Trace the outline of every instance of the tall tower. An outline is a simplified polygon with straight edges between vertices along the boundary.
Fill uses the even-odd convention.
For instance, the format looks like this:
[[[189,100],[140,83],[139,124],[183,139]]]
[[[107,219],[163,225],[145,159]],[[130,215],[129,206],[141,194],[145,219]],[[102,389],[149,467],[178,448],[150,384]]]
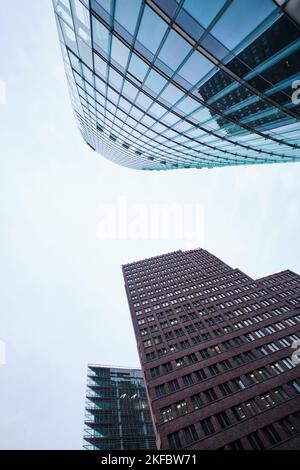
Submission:
[[[295,449],[300,447],[300,276],[290,271],[286,271],[255,281],[238,269],[234,269],[203,249],[184,252],[179,251],[132,263],[123,266],[125,285],[140,358],[145,377],[146,385],[154,418],[158,449]]]

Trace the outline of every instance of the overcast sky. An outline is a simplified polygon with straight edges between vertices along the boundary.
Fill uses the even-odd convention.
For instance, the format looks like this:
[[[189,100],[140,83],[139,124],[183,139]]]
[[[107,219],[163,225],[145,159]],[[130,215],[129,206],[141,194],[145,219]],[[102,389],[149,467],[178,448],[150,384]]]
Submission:
[[[91,150],[82,139],[77,129],[71,109],[52,7],[50,0],[18,0],[6,2],[0,0],[0,48],[1,52],[0,79],[6,84],[6,104],[0,104],[0,214],[1,220],[0,243],[0,339],[6,343],[6,365],[0,366],[0,445],[2,449],[81,449],[82,443],[87,362],[135,366],[139,365],[121,271],[121,264],[175,250],[201,246],[219,257],[233,267],[238,267],[255,278],[288,268],[300,273],[299,237],[300,229],[300,164],[273,165],[205,170],[179,170],[164,172],[143,172],[126,169],[109,162]],[[178,215],[167,235],[148,209],[152,203],[164,210],[174,204]],[[187,226],[192,213],[195,234],[191,238],[187,232],[182,240],[175,240],[176,225],[185,223],[180,215],[184,203]],[[155,240],[141,232],[139,241],[131,238],[133,222],[138,229],[141,222],[153,227],[162,238]],[[128,232],[129,238],[122,239],[117,215],[122,207],[127,208],[129,218],[122,222]],[[141,219],[141,208],[148,218]]]

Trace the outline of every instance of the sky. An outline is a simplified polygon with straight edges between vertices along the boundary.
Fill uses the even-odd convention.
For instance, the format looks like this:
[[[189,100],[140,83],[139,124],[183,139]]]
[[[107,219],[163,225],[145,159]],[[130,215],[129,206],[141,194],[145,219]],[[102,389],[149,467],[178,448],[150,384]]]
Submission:
[[[84,412],[87,363],[139,366],[139,362],[124,287],[121,269],[122,264],[180,249],[202,247],[255,278],[289,268],[300,274],[299,234],[300,230],[300,164],[269,165],[198,170],[180,170],[161,172],[145,172],[127,169],[106,160],[86,145],[77,129],[71,108],[51,0],[32,0],[8,2],[0,0],[0,92],[5,87],[6,101],[0,105],[0,340],[5,343],[6,365],[0,365],[0,449],[81,449],[83,442]],[[153,205],[159,213],[175,207],[175,217],[164,229],[153,213]],[[177,229],[185,225],[192,228],[180,234]]]

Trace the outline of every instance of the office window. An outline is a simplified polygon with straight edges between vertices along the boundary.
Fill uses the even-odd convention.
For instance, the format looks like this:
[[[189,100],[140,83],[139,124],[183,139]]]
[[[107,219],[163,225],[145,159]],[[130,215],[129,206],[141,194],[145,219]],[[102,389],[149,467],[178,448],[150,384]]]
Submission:
[[[152,378],[155,378],[160,376],[160,367],[158,366],[156,367],[155,367],[151,369],[150,368],[150,373]]]
[[[183,430],[185,437],[186,440],[188,444],[192,444],[194,442],[198,440],[198,435],[195,427],[193,424],[189,426],[183,429]]]
[[[233,356],[233,358],[232,359],[236,366],[242,366],[245,362],[243,358],[242,354],[238,354],[240,355]]]
[[[233,385],[236,391],[239,390],[244,390],[246,387],[243,381],[240,377],[237,377],[233,379],[232,378],[231,382]]]
[[[289,369],[290,369],[294,368],[294,364],[291,359],[292,358],[287,357],[285,358],[283,358],[282,361],[285,366]]]
[[[229,382],[226,382],[221,384],[220,383],[219,388],[223,396],[225,397],[231,394],[232,392],[228,383]]]
[[[206,379],[207,377],[205,371],[203,369],[199,369],[199,370],[195,372],[196,377],[198,381],[202,381]]]
[[[244,450],[244,448],[241,441],[239,440],[237,440],[232,442],[226,446],[225,445],[225,449],[234,450]]]
[[[221,428],[224,429],[229,426],[231,424],[227,415],[225,411],[223,411],[215,415],[216,418]]]
[[[208,368],[212,376],[218,375],[220,372],[218,367],[217,364],[212,364],[214,365],[208,366]]]
[[[168,435],[167,436],[169,448],[173,450],[180,449],[182,448],[182,446],[179,435],[179,432],[175,432]]]
[[[234,415],[238,421],[241,421],[246,418],[246,415],[242,407],[240,406],[236,406],[232,408],[232,411]]]
[[[203,404],[203,402],[200,394],[196,394],[196,395],[191,396],[191,401],[192,405],[195,410],[200,408]]]
[[[290,437],[296,434],[297,434],[297,430],[291,420],[290,417],[285,417],[278,422],[279,425],[286,434]]]
[[[245,374],[245,375],[247,379],[250,383],[251,384],[255,384],[259,382],[259,381],[254,372],[249,373]]]
[[[171,372],[173,369],[172,363],[170,362],[166,362],[168,363],[163,364],[164,372],[167,373]]]
[[[180,387],[177,379],[175,379],[168,382],[169,389],[171,392],[175,392],[175,391],[179,390]]]
[[[244,404],[245,406],[245,408],[250,416],[254,416],[261,412],[261,410],[258,405],[254,399],[252,399],[250,400]]]
[[[153,352],[146,354],[146,358],[147,362],[149,362],[155,359],[156,357],[155,353]]]
[[[218,399],[217,395],[216,394],[216,393],[213,388],[207,390],[206,391],[205,389],[204,394],[208,402],[212,402]]]
[[[158,398],[164,396],[166,393],[164,384],[157,386],[155,388],[156,397]]]
[[[271,444],[272,445],[274,445],[282,441],[282,439],[274,426],[275,425],[269,424],[271,425],[266,426],[260,430],[265,434],[265,435]]]
[[[187,413],[187,405],[185,400],[178,401],[180,402],[175,403],[175,407],[177,416],[181,416]]]
[[[171,406],[169,406],[162,409],[161,410],[161,414],[163,422],[167,422],[173,419],[172,409]]]
[[[204,359],[209,358],[210,356],[209,351],[207,348],[200,351],[201,358],[202,357]]]
[[[255,360],[256,358],[255,353],[254,355],[253,351],[249,351],[251,350],[244,352],[244,356],[246,357],[249,362]]]
[[[189,354],[187,357],[187,361],[188,359],[189,364],[193,364],[197,362],[198,362],[197,357],[195,353],[191,353],[193,354]]]
[[[273,389],[273,391],[274,395],[277,400],[280,401],[284,402],[288,400],[289,398],[288,394],[285,391],[282,387],[277,387],[279,388]]]
[[[233,367],[229,360],[224,360],[219,363],[223,369],[225,371],[229,370]]]
[[[267,408],[271,407],[275,405],[275,402],[272,396],[268,393],[267,394],[261,395],[260,398],[261,401],[264,405]]]
[[[300,383],[299,385],[298,381],[294,380],[295,381],[292,381],[287,384],[291,389],[293,392],[300,393]]]
[[[264,450],[265,448],[265,447],[262,441],[259,436],[258,432],[254,432],[254,433],[248,435],[248,440],[253,450]]]
[[[188,374],[182,377],[184,385],[187,386],[189,386],[193,384],[194,383],[192,374]]]
[[[205,419],[201,421],[200,420],[200,424],[203,430],[205,436],[208,436],[214,433],[215,431],[212,421],[212,420],[210,417]]]
[[[275,362],[277,363],[272,363],[270,366],[271,370],[277,375],[278,375],[284,372],[284,371],[283,367],[278,363],[280,362]]]

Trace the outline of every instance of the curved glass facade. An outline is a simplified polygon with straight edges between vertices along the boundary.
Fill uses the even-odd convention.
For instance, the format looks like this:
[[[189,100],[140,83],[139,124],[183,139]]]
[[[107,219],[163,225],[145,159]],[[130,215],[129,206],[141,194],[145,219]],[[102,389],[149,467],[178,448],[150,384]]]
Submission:
[[[300,104],[291,98],[300,77],[300,28],[296,21],[277,3],[270,0],[177,0],[53,0],[63,57],[73,105],[81,134],[91,147],[105,157],[119,164],[132,168],[150,170],[185,168],[209,168],[217,166],[300,161]]]

